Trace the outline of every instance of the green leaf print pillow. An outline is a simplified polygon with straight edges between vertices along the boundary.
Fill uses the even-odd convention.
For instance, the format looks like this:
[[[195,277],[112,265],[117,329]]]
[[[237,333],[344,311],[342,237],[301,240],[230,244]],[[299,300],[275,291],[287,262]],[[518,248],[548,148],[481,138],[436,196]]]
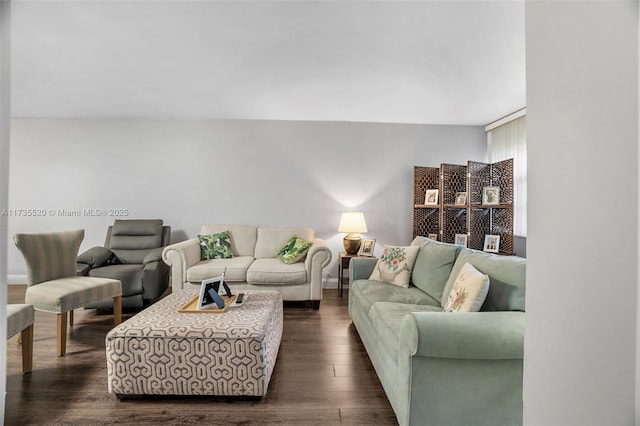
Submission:
[[[302,260],[313,243],[308,242],[294,235],[285,246],[281,248],[277,255],[278,258],[287,264],[292,264]]]
[[[220,233],[209,235],[198,235],[201,252],[201,260],[216,259],[223,259],[232,258],[233,254],[231,249],[230,232],[228,231],[224,231]]]

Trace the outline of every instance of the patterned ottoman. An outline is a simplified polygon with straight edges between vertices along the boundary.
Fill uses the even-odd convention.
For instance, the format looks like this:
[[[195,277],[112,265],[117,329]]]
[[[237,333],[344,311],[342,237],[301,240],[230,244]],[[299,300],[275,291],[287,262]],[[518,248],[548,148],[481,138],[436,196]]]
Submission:
[[[274,368],[282,334],[283,316],[281,293],[273,291],[248,291],[243,305],[230,308],[226,313],[178,313],[180,309],[198,294],[198,290],[182,290],[168,296],[111,330],[106,337],[106,351],[109,392],[119,397],[126,395],[194,395],[247,396],[260,397],[265,395]]]

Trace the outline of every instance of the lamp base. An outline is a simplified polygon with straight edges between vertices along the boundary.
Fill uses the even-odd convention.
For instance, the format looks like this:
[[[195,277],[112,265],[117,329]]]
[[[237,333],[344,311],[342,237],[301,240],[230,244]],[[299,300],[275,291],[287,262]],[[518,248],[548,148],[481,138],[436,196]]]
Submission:
[[[346,253],[353,255],[357,254],[361,246],[362,239],[358,235],[349,234],[343,238],[343,243]]]

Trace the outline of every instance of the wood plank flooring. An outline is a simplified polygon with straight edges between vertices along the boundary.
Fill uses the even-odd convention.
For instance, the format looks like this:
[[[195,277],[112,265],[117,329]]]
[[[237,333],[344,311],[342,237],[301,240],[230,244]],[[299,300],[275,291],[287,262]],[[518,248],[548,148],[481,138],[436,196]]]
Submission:
[[[107,392],[107,384],[104,338],[112,324],[112,316],[81,309],[75,311],[75,324],[68,334],[67,355],[60,358],[56,356],[55,315],[36,312],[33,373],[26,375],[21,373],[21,352],[16,335],[7,341],[7,387],[5,425],[141,425],[195,425],[208,424],[243,425],[262,424],[302,425],[396,425],[397,421],[358,335],[347,313],[348,290],[341,299],[335,289],[325,289],[323,299],[319,310],[289,304],[285,305],[283,335],[278,357],[267,394],[261,401],[229,400],[207,397],[167,397],[120,401]],[[23,303],[25,287],[9,285],[8,303]],[[124,313],[123,321],[133,315]]]

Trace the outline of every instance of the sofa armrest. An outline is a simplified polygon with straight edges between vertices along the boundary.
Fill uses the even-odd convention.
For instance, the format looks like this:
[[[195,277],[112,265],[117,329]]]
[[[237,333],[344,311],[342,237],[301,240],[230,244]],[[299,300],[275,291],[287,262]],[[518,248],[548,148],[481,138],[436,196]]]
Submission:
[[[104,247],[95,246],[89,249],[84,252],[77,257],[77,263],[80,263],[88,265],[90,269],[105,266],[113,255],[112,251]]]
[[[349,269],[349,282],[350,284],[359,279],[368,279],[374,269],[377,262],[377,258],[355,258],[355,257],[350,260]]]
[[[524,338],[524,312],[484,312],[462,313],[432,312],[413,312],[404,317],[401,325],[400,338],[401,350],[415,356],[437,358],[460,359],[489,359],[493,360],[506,359],[523,359],[524,350],[523,346]]]
[[[323,270],[330,262],[332,258],[332,253],[325,241],[315,237],[312,241],[312,245],[308,250],[305,261],[305,267],[307,274],[307,279],[310,284],[310,300],[316,300],[318,301],[322,299],[323,280],[322,275]]]
[[[444,424],[467,424],[472,417],[476,424],[521,424],[522,414],[522,395],[524,312],[513,312],[501,311],[470,313],[418,312],[405,315],[402,320],[399,337],[397,387],[397,411],[400,424],[414,424],[425,418],[447,419]],[[471,393],[468,389],[477,390]]]
[[[159,248],[154,249],[147,254],[143,261],[143,265],[153,262],[161,261],[162,259],[162,254],[164,249],[163,247],[159,247]]]
[[[183,289],[184,285],[187,280],[187,272],[188,268],[196,264],[200,259],[200,246],[197,238],[187,240],[166,246],[162,252],[162,259],[171,269],[171,284],[174,290]]]

